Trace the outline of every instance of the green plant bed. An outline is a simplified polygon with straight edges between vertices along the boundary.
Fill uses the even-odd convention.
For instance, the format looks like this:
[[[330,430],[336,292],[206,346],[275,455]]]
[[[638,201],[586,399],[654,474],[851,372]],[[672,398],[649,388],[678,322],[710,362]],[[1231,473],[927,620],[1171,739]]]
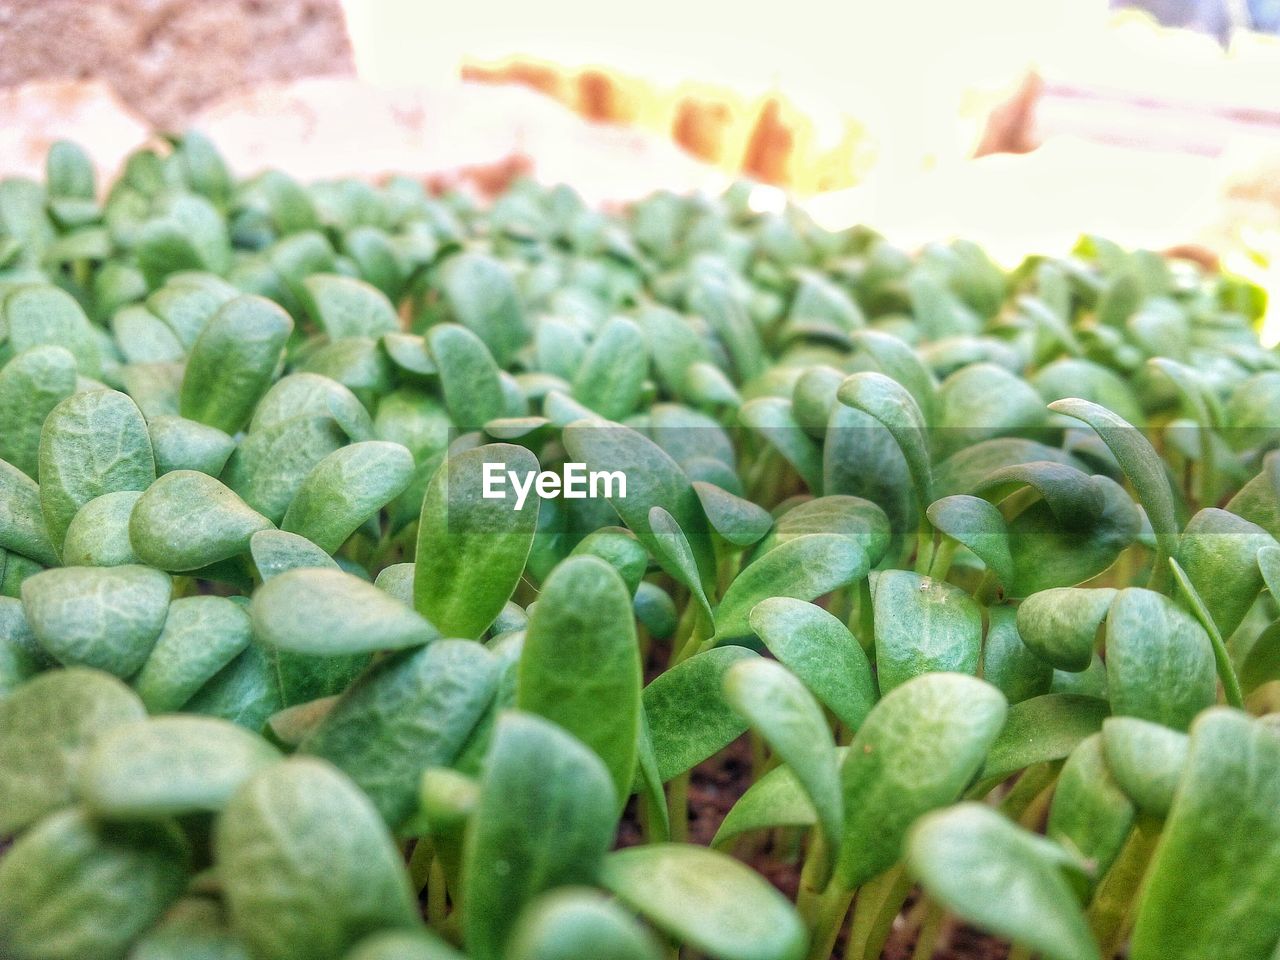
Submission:
[[[1280,357],[1257,342],[1262,292],[1239,279],[1086,236],[1068,257],[1030,259],[1008,273],[963,240],[904,253],[868,229],[825,232],[799,212],[753,213],[745,184],[713,199],[658,194],[614,216],[586,207],[572,190],[518,182],[488,205],[411,182],[298,184],[279,171],[236,182],[206,139],[191,135],[134,155],[101,201],[86,157],[69,143],[50,151],[47,182],[0,182],[0,838],[0,956],[24,960],[672,960],[858,960],[942,951],[952,930],[979,931],[1043,960],[1273,960],[1280,933],[1280,629]]]

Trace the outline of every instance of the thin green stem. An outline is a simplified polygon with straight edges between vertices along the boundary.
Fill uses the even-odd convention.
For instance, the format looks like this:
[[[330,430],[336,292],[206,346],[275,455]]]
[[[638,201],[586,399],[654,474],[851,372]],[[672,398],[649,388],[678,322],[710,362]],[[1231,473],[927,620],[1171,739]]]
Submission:
[[[930,565],[928,575],[934,580],[945,580],[950,571],[951,565],[959,543],[952,538],[944,536],[933,556]]]
[[[941,933],[944,928],[946,913],[942,906],[931,900],[928,900],[911,960],[930,960],[933,956]]]
[[[409,866],[409,872],[414,891],[421,891],[427,884],[432,864],[435,858],[432,844],[428,838],[424,837],[417,840],[410,855]]]
[[[1244,695],[1221,633],[1199,594],[1176,559],[1169,556],[1168,562],[1176,583],[1190,606],[1193,614],[1208,634],[1211,642],[1218,674],[1223,686],[1227,704],[1240,709],[1244,709]]]
[[[818,901],[816,917],[811,934],[811,945],[807,960],[828,960],[853,900],[854,891],[844,889],[836,883],[831,883]]]
[[[860,889],[849,939],[845,953],[845,960],[878,960],[888,940],[894,921],[900,912],[911,887],[911,880],[901,865],[884,873],[866,884]]]
[[[934,547],[933,532],[933,527],[924,515],[922,510],[916,540],[916,552],[914,569],[917,574],[924,575],[928,570],[932,561]]]
[[[987,568],[974,591],[973,596],[978,603],[984,606],[989,605],[994,597],[998,584],[995,573]]]
[[[686,771],[672,780],[668,787],[668,802],[671,827],[671,841],[680,843],[687,842],[689,825],[688,797],[690,782],[690,773]]]
[[[446,877],[442,862],[437,857],[432,860],[427,888],[427,921],[431,926],[442,922],[447,914],[448,909]]]
[[[1088,911],[1088,921],[1103,957],[1114,957],[1125,937],[1135,895],[1140,886],[1160,835],[1161,822],[1155,818],[1140,817],[1116,861],[1101,882]]]
[[[811,840],[801,872],[797,897],[797,908],[803,920],[812,929],[817,922],[820,897],[829,877],[831,865],[828,846],[820,830],[813,830],[811,834]]]

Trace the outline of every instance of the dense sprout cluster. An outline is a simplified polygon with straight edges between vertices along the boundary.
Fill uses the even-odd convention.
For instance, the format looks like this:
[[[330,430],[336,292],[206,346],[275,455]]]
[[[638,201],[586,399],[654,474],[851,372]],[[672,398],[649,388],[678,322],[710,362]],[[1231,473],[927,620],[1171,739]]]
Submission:
[[[955,917],[1049,960],[1271,960],[1280,936],[1280,733],[1272,715],[1280,656],[1280,357],[1258,345],[1259,292],[1242,281],[1088,236],[1064,259],[1032,258],[1008,273],[965,241],[904,253],[867,229],[826,232],[797,211],[753,213],[746,186],[718,198],[651,197],[614,216],[586,207],[570,188],[518,183],[483,207],[459,194],[428,196],[416,182],[299,184],[278,171],[236,182],[206,139],[193,135],[133,156],[101,200],[85,155],[67,143],[50,151],[47,182],[0,182],[0,837],[0,955],[18,960],[660,960],[786,960],[879,957],[890,935],[915,937],[922,958]],[[690,775],[746,733],[754,747],[750,782],[720,824],[690,818]],[[525,477],[569,463],[626,481],[583,499],[487,490],[487,476]],[[799,867],[799,891],[786,897],[751,866],[764,850]]]

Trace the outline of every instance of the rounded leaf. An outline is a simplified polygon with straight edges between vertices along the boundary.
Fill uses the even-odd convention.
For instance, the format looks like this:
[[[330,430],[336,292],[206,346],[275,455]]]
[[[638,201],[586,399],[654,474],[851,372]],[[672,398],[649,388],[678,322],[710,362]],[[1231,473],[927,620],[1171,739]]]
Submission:
[[[421,649],[382,659],[363,674],[345,691],[299,748],[301,752],[325,758],[345,773],[367,794],[391,829],[399,829],[414,811],[419,781],[424,767],[452,765],[495,695],[499,668],[493,655],[476,643],[444,639]]]
[[[1100,953],[1061,866],[1062,854],[1047,841],[1020,828],[984,804],[967,803],[925,816],[911,832],[908,842],[908,866],[932,899],[966,920],[1031,949],[1048,960],[1098,960]]]
[[[234,434],[246,424],[258,401],[270,385],[286,341],[293,329],[292,319],[280,306],[262,297],[246,295],[229,301],[210,318],[191,349],[182,383],[179,410],[182,416],[217,428],[228,434]]]
[[[44,421],[39,448],[40,498],[51,541],[60,548],[72,518],[84,504],[104,494],[124,490],[145,490],[155,478],[155,465],[149,432],[140,410],[129,396],[112,390],[93,390],[71,395],[56,406]]]
[[[264,583],[254,594],[249,608],[255,637],[280,650],[319,656],[328,656],[404,648],[425,644],[439,635],[432,625],[411,609],[364,580],[340,570],[306,568],[287,571]]]
[[[234,791],[259,769],[280,761],[280,753],[262,738],[225,720],[173,714],[116,727],[97,739],[85,759],[80,778],[80,793],[93,814],[112,820],[154,819],[222,809]]]
[[[111,567],[69,567],[47,570],[26,579],[22,585],[22,601],[27,618],[41,646],[62,664],[94,667],[123,678],[132,676],[145,661],[164,624],[173,585],[167,573],[137,564]]]
[[[612,567],[597,557],[571,557],[556,567],[543,586],[528,625],[520,659],[516,706],[555,722],[595,751],[609,769],[621,805],[630,793],[635,773],[640,720],[642,673],[630,595],[624,582]],[[601,712],[601,704],[609,704],[609,710]]]
[[[750,626],[773,655],[799,678],[806,687],[851,730],[857,729],[878,698],[867,655],[845,625],[837,618],[814,604],[788,597],[774,597],[762,601],[753,608],[749,617]]]
[[[1032,594],[1023,601],[1017,610],[1017,629],[1028,648],[1043,660],[1058,669],[1074,672],[1087,670],[1094,654],[1097,633],[1118,591],[1110,588],[1081,589],[1075,588],[1054,588]]]
[[[235,793],[216,823],[213,848],[233,927],[256,957],[266,960],[337,960],[359,940],[383,928],[413,926],[417,911],[402,858],[372,804],[350,781],[324,762],[308,758],[292,758],[259,771]]]
[[[95,498],[80,508],[68,527],[63,545],[63,562],[68,566],[113,566],[141,563],[134,550],[129,535],[129,524],[133,509],[142,494],[138,491],[118,491]]]
[[[252,630],[248,614],[240,604],[224,597],[208,595],[179,598],[170,604],[164,625],[142,668],[132,680],[132,685],[151,713],[164,713],[179,710],[209,681],[241,653],[251,642]]]
[[[157,921],[188,886],[188,852],[180,835],[168,825],[151,823],[126,826],[94,822],[83,810],[71,809],[50,816],[22,835],[0,860],[0,954],[22,960],[54,957],[121,958],[134,940]]]
[[[791,904],[756,872],[724,854],[691,845],[663,843],[629,848],[613,853],[606,859],[601,876],[601,884],[671,937],[719,960],[797,960],[804,956],[809,934]]]
[[[146,710],[140,700],[114,676],[78,667],[44,673],[27,682],[0,703],[0,834],[8,835],[73,802],[82,765],[95,741],[116,727],[144,719]]]
[[[160,569],[175,571],[195,570],[247,552],[252,534],[273,528],[271,521],[251,508],[238,496],[215,478],[197,471],[179,470],[162,475],[138,499],[129,522],[130,541],[141,562]]]
[[[328,455],[315,466],[302,483],[290,504],[281,524],[282,529],[308,538],[329,553],[336,552],[356,529],[402,492],[409,484],[414,474],[414,458],[403,445],[385,441],[366,441],[345,446]]]
[[[523,572],[537,526],[538,499],[535,493],[517,509],[513,482],[497,485],[498,498],[486,497],[486,472],[509,478],[512,473],[523,479],[539,472],[537,457],[525,448],[507,444],[489,444],[448,457],[433,476],[423,501],[418,534],[414,593],[415,607],[446,635],[471,639],[477,637],[493,622],[511,596]]]

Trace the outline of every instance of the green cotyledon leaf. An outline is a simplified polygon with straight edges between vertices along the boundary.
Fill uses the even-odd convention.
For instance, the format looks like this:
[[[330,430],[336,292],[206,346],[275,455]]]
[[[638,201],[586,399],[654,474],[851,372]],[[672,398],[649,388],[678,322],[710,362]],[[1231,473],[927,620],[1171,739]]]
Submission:
[[[1185,768],[1189,746],[1189,735],[1159,724],[1131,717],[1110,717],[1103,722],[1102,741],[1107,766],[1116,781],[1139,809],[1150,815],[1163,818],[1168,814]]]
[[[252,632],[249,616],[241,605],[225,597],[206,595],[179,598],[171,602],[161,632],[141,669],[130,682],[151,713],[168,713],[182,708],[198,690],[241,653],[250,644]]]
[[[982,765],[984,759],[1005,721],[1007,709],[1003,694],[985,682],[963,674],[933,673],[912,678],[889,692],[868,715],[851,744],[841,768],[845,820],[842,846],[834,881],[851,891],[899,861],[908,828],[923,814],[956,801]]]
[[[633,321],[618,316],[608,322],[596,335],[586,352],[573,380],[573,398],[608,420],[620,420],[633,412],[641,399],[644,380],[648,372],[648,344],[639,327]]]
[[[1141,512],[1121,486],[1105,476],[1095,475],[1088,480],[1101,496],[1101,512],[1090,522],[1080,524],[1081,515],[1073,511],[1058,515],[1049,500],[1041,499],[1030,503],[1008,522],[1010,547],[1014,563],[1014,579],[1005,592],[1011,597],[1024,597],[1041,590],[1084,583],[1112,566],[1125,548],[1137,540],[1142,530]]]
[[[23,286],[11,292],[3,300],[3,323],[7,330],[9,345],[16,355],[41,345],[56,345],[64,348],[74,355],[79,373],[95,379],[101,375],[102,355],[94,330],[81,306],[69,293],[55,286],[42,283]]]
[[[942,458],[982,440],[1001,435],[1032,432],[1047,418],[1044,404],[1036,390],[1023,379],[993,363],[980,362],[970,364],[954,372],[943,381],[937,393],[938,414],[932,422],[938,455]]]
[[[853,731],[859,727],[877,699],[876,685],[866,653],[845,625],[837,618],[815,604],[787,597],[771,597],[756,604],[749,616],[750,627],[775,657],[797,676],[814,696]]]
[[[1067,588],[1063,587],[1037,592],[1026,598],[1019,606],[1017,612],[1017,629],[1024,642],[1032,652],[1055,668],[1076,673],[1088,668],[1094,654],[1097,633],[1117,593],[1113,588]]]
[[[419,614],[364,580],[342,570],[312,567],[288,570],[266,581],[254,594],[249,609],[256,639],[285,652],[323,656],[352,654],[419,646],[439,637],[439,632]]]
[[[222,809],[233,792],[257,770],[280,761],[280,753],[261,737],[223,719],[171,714],[116,727],[97,739],[88,753],[80,773],[79,788],[83,802],[93,814],[110,820],[149,820]]]
[[[775,661],[763,658],[752,658],[735,663],[724,675],[724,697],[730,705],[771,748],[781,761],[789,766],[808,794],[818,815],[831,857],[837,856],[842,837],[843,808],[836,749],[828,723],[819,704],[795,675]]]
[[[399,830],[414,811],[420,777],[424,767],[452,765],[497,691],[498,669],[496,658],[481,645],[457,640],[441,640],[425,647],[380,660],[348,688],[311,734],[301,742],[300,752],[325,758],[345,773],[367,794],[391,829]]]
[[[926,422],[919,406],[906,388],[886,375],[871,370],[852,375],[842,383],[837,394],[839,401],[872,417],[885,426],[901,449],[909,469],[916,492],[919,509],[924,510],[933,500],[932,489],[933,481]]]
[[[759,434],[788,461],[810,490],[821,494],[823,486],[823,466],[821,449],[804,431],[791,402],[784,398],[774,397],[757,397],[749,400],[738,409],[738,416],[743,424]]]
[[[418,533],[414,591],[415,607],[445,635],[471,639],[479,636],[494,621],[516,588],[529,555],[537,525],[539,499],[534,492],[516,510],[517,496],[512,474],[522,483],[540,470],[537,457],[527,449],[509,444],[489,444],[448,456],[432,478],[423,501]],[[495,489],[502,495],[491,499],[484,495],[490,482],[487,476],[500,476],[504,482]]]
[[[966,803],[924,816],[913,828],[907,842],[908,867],[932,899],[971,923],[1030,949],[1047,960],[1098,960],[1100,954],[1064,871],[1066,855],[1054,843],[1017,826],[986,805]]]
[[[576,545],[571,552],[572,556],[587,555],[596,556],[613,566],[622,578],[629,595],[635,595],[647,570],[650,558],[647,552],[632,532],[622,527],[604,527],[591,532]]]
[[[356,442],[371,439],[373,429],[369,413],[351,390],[332,378],[309,372],[293,372],[276,381],[256,405],[248,428],[251,433],[263,431],[301,416],[327,416],[335,420],[350,440]]]
[[[659,960],[661,953],[652,936],[625,909],[596,889],[570,887],[548,893],[531,902],[523,911],[504,955],[505,960],[575,960],[587,956],[597,960]]]
[[[573,460],[587,464],[588,471],[619,471],[626,479],[626,496],[618,489],[609,500],[623,521],[656,557],[662,554],[649,520],[651,509],[657,505],[670,513],[689,542],[704,586],[710,583],[715,564],[705,515],[689,477],[669,454],[642,433],[625,426],[600,420],[582,419],[571,423],[563,430],[563,444]]]
[[[612,853],[605,860],[600,883],[669,936],[719,960],[800,960],[809,942],[806,929],[791,904],[761,876],[730,856],[693,845],[664,843],[634,847]]]
[[[735,495],[712,483],[694,480],[693,485],[712,528],[729,543],[737,547],[747,547],[757,542],[769,532],[773,525],[773,518],[769,512],[759,505]]]
[[[1199,712],[1216,702],[1218,678],[1210,639],[1195,618],[1161,594],[1140,588],[1126,588],[1117,594],[1108,613],[1105,634],[1105,654],[1110,702],[1115,713],[1157,722],[1184,731]]]
[[[357,528],[402,492],[410,483],[414,470],[413,456],[402,444],[383,441],[367,441],[348,445],[328,455],[313,468],[298,488],[281,523],[281,529],[306,537],[328,552],[335,553]]]
[[[862,546],[873,566],[879,564],[888,550],[892,536],[889,519],[880,507],[868,500],[848,495],[829,495],[801,501],[791,506],[777,518],[773,528],[760,543],[757,552],[762,553],[787,540],[813,533],[837,533],[855,540]]]
[[[288,570],[312,567],[339,569],[338,565],[329,554],[307,538],[287,531],[270,529],[257,532],[250,539],[249,545],[250,553],[261,578],[264,582]]]
[[[1047,835],[1080,860],[1094,883],[1105,876],[1128,838],[1135,819],[1135,805],[1113,776],[1104,755],[1102,733],[1097,733],[1083,740],[1071,753],[1061,771],[1050,808]]]
[[[809,534],[784,541],[748,565],[730,584],[715,612],[716,636],[722,640],[750,634],[749,615],[756,604],[771,597],[781,596],[812,600],[859,580],[867,575],[869,564],[867,554],[856,540],[837,534]]]
[[[44,565],[55,565],[58,561],[58,555],[50,538],[42,505],[40,489],[32,478],[7,462],[0,460],[0,548],[18,553]]]
[[[75,667],[41,674],[25,683],[0,703],[0,834],[8,835],[37,821],[40,817],[71,804],[77,796],[79,775],[85,758],[95,741],[116,727],[143,719],[147,715],[141,701],[120,680],[98,671]]]
[[[714,618],[710,603],[703,587],[693,549],[683,530],[673,516],[661,506],[656,505],[649,510],[648,523],[653,555],[658,564],[679,583],[687,588],[703,615],[707,624],[714,624]]]
[[[43,423],[39,452],[40,497],[49,538],[59,549],[72,518],[85,503],[104,494],[124,490],[145,490],[155,478],[155,464],[149,433],[141,411],[129,396],[112,390],[92,390],[74,394],[55,406]]]
[[[667,782],[718,751],[744,732],[748,726],[722,697],[723,681],[729,669],[739,661],[758,655],[744,647],[726,646],[712,649],[689,658],[656,677],[643,691],[644,712],[647,718],[660,782]]]
[[[295,494],[316,465],[347,442],[347,437],[337,420],[327,415],[301,415],[249,433],[242,439],[228,460],[219,478],[251,507],[277,524],[282,521]]]
[[[69,566],[111,566],[142,563],[134,550],[129,535],[129,525],[133,510],[142,493],[138,491],[116,491],[91,500],[76,513],[67,529],[63,545],[63,563]]]
[[[630,595],[623,580],[612,567],[597,557],[570,557],[555,568],[543,586],[528,626],[519,664],[516,706],[555,722],[596,752],[609,770],[621,805],[630,793],[636,767],[641,703],[642,672]],[[599,710],[602,703],[610,704],[606,713]]]
[[[1209,507],[1195,514],[1184,529],[1174,555],[1198,593],[1222,636],[1229,637],[1241,623],[1263,586],[1263,577],[1259,565],[1259,550],[1277,547],[1273,537],[1264,529],[1227,511]]]
[[[1139,898],[1130,954],[1136,960],[1190,960],[1207,956],[1231,960],[1266,960],[1272,956],[1280,930],[1280,906],[1272,894],[1280,878],[1280,739],[1273,729],[1230,708],[1215,708],[1199,716],[1192,728],[1185,770]]]
[[[16,467],[34,480],[39,480],[38,452],[42,425],[55,406],[75,391],[77,379],[76,358],[63,346],[50,344],[31,347],[0,367],[0,423],[5,423],[5,430],[0,433],[0,458]]]
[[[486,762],[479,802],[466,835],[464,861],[465,942],[469,954],[477,960],[500,960],[521,909],[537,896],[558,886],[594,883],[615,833],[617,804],[608,771],[595,754],[555,724],[531,714],[511,711],[499,717]]]
[[[192,571],[247,552],[251,538],[255,533],[273,528],[271,521],[250,507],[236,494],[215,478],[197,471],[179,470],[162,475],[137,499],[129,521],[129,539],[140,562],[168,571]]]
[[[926,512],[928,518],[935,528],[972,551],[1001,584],[1013,583],[1014,567],[1009,545],[1009,534],[1003,517],[995,506],[982,498],[965,495],[955,495],[939,499],[930,504]]]
[[[1109,713],[1108,702],[1101,698],[1072,693],[1049,693],[1022,701],[1010,707],[1004,724],[989,748],[981,773],[981,783],[993,785],[1014,773],[1036,764],[1066,758],[1080,742],[1100,730]]]
[[[345,955],[344,960],[466,960],[465,956],[434,934],[424,930],[390,930],[377,933],[364,939]]]
[[[949,583],[901,570],[888,570],[874,575],[871,588],[875,622],[877,677],[881,692],[885,693],[913,678],[934,671],[952,671],[976,675],[981,650],[982,632],[981,609],[968,594]]]
[[[1008,605],[988,607],[988,625],[983,647],[982,677],[1003,692],[1011,705],[1048,693],[1054,676],[1054,668],[1030,650],[1017,629],[1017,609]]]
[[[22,835],[0,861],[0,954],[25,960],[50,957],[123,957],[133,941],[156,922],[187,887],[189,853],[180,832],[165,822],[124,825],[96,821],[83,809],[73,808],[51,815]]]
[[[332,341],[352,336],[379,336],[385,333],[400,331],[400,322],[394,306],[381,291],[359,279],[327,273],[319,273],[303,278],[302,285],[305,305],[312,318]]]
[[[462,430],[477,429],[487,422],[504,415],[504,403],[499,368],[484,342],[467,328],[457,324],[445,323],[431,327],[425,335],[428,349],[439,370],[441,392],[453,423]]]
[[[1156,537],[1159,554],[1153,568],[1157,577],[1164,577],[1163,558],[1175,550],[1178,531],[1177,506],[1164,464],[1150,443],[1137,428],[1105,408],[1084,400],[1070,398],[1049,403],[1049,409],[1084,422],[1094,429],[1112,452],[1136,491],[1147,514]]]
[[[214,855],[233,927],[255,956],[267,960],[290,960],[303,956],[317,960],[339,960],[350,947],[369,934],[385,928],[415,926],[416,906],[400,853],[370,800],[335,768],[318,759],[295,757],[259,770],[234,793],[214,827]]]
[[[510,267],[496,258],[475,252],[464,252],[448,259],[441,271],[440,290],[450,316],[478,336],[500,364],[508,365],[514,355],[529,339],[529,331],[522,303]]]
[[[293,328],[293,321],[280,306],[262,297],[241,296],[225,304],[211,317],[191,349],[182,383],[179,413],[185,417],[217,428],[233,435],[248,422],[255,405],[270,385],[286,341]]]
[[[172,591],[171,577],[158,570],[137,564],[111,567],[66,567],[47,570],[26,579],[21,588],[24,611],[40,646],[65,666],[77,665],[97,668],[124,678],[133,675],[145,661],[163,627]]]

